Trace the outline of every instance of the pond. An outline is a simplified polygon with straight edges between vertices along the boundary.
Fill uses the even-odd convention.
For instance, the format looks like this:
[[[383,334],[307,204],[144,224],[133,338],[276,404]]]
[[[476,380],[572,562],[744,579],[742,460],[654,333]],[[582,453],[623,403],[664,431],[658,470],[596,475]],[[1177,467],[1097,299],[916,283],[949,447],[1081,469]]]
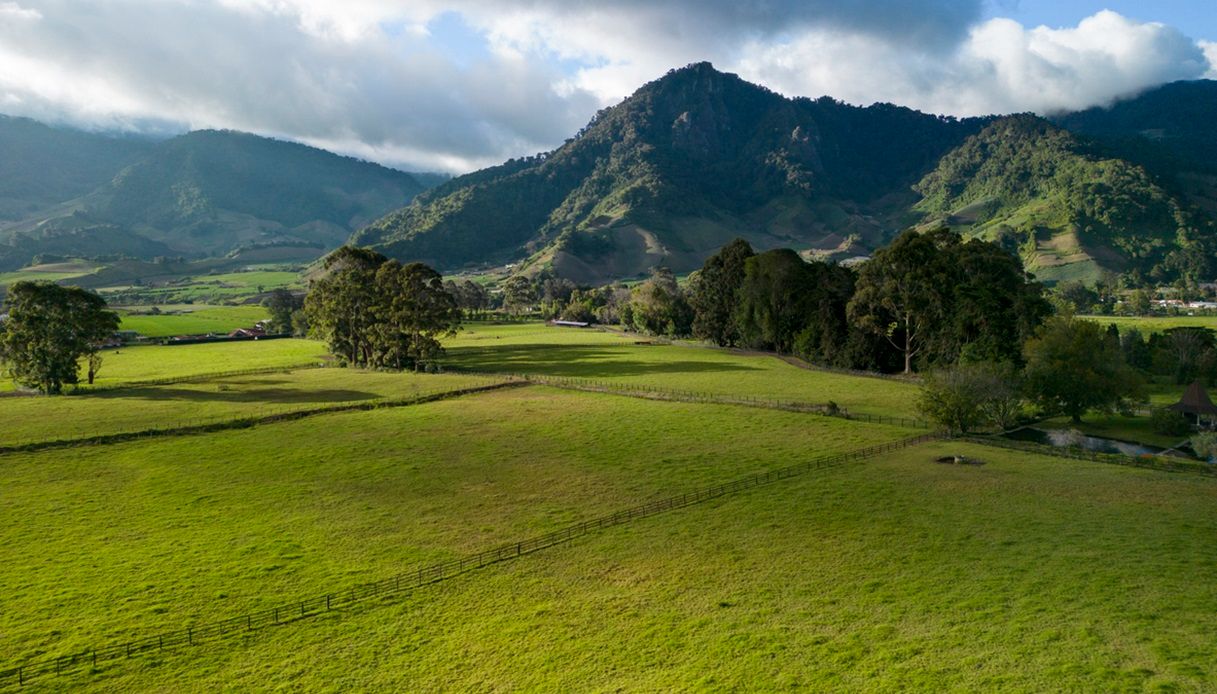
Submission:
[[[1094,452],[1116,454],[1134,457],[1149,454],[1154,455],[1163,453],[1165,449],[1142,444],[1086,435],[1070,430],[1045,430],[1023,427],[1023,428],[1004,434],[1004,438],[1062,447],[1078,446]],[[1174,453],[1169,455],[1179,455]]]

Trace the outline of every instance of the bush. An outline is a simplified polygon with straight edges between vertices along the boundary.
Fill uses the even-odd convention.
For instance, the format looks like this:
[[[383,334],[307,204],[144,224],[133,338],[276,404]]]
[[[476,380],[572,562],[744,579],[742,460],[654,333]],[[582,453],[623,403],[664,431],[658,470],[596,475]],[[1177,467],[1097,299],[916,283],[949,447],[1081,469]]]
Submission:
[[[1192,426],[1184,415],[1167,409],[1159,409],[1152,412],[1151,425],[1154,432],[1163,435],[1182,436],[1192,432]]]

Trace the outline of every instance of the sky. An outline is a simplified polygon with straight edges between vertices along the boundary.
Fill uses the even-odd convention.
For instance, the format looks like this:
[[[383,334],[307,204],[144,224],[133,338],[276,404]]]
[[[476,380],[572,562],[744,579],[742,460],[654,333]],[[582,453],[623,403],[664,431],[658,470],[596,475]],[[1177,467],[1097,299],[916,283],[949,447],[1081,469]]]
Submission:
[[[703,60],[789,96],[829,96],[862,106],[883,100],[931,112],[960,116],[1029,111],[1048,113],[1108,104],[1159,84],[1180,79],[1217,78],[1217,13],[1212,0],[1117,1],[1055,0],[438,0],[0,0],[0,112],[88,129],[168,135],[201,128],[231,128],[302,142],[409,170],[460,173],[554,148],[602,109],[673,68]]]

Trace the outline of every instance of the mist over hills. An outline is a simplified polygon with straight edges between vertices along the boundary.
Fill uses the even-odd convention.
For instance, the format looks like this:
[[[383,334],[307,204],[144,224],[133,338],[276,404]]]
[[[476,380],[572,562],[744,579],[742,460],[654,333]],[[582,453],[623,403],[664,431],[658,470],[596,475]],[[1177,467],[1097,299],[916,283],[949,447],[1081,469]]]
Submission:
[[[787,98],[702,63],[675,70],[643,87],[618,106],[602,111],[577,135],[556,150],[456,178],[355,234],[352,240],[402,259],[422,260],[448,270],[512,261],[587,283],[637,275],[658,264],[687,272],[733,236],[742,236],[761,249],[788,245],[804,254],[843,258],[866,254],[907,226],[947,224],[963,232],[1001,240],[1046,279],[1095,279],[1104,272],[1133,272],[1163,280],[1179,276],[1212,277],[1214,249],[1212,157],[1215,83],[1202,81],[1167,85],[1115,106],[1045,119],[1031,115],[960,119],[932,116],[886,103],[860,108],[828,99]]]

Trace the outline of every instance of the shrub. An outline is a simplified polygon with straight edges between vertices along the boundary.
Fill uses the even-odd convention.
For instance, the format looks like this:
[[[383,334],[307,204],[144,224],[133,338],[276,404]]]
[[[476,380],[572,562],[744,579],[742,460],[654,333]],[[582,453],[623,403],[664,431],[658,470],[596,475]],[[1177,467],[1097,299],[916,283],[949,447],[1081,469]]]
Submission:
[[[1152,412],[1151,425],[1154,432],[1163,435],[1182,436],[1191,432],[1192,428],[1190,423],[1184,415],[1167,409],[1159,409]]]

